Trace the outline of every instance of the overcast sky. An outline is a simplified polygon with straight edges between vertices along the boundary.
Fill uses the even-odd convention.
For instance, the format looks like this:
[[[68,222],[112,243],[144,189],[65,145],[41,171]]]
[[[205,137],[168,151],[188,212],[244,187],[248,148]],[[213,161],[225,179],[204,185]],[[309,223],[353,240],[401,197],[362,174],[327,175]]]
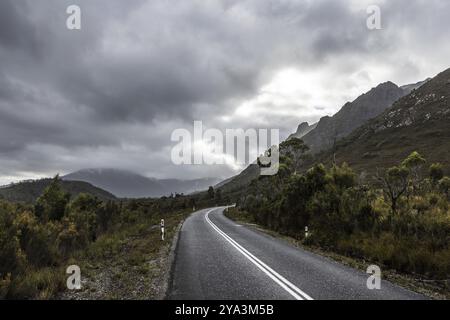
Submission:
[[[450,0],[395,0],[391,1],[331,0],[264,1],[204,0],[88,0],[84,1],[0,0],[0,184],[22,179],[62,174],[84,168],[101,167],[126,169],[160,178],[228,177],[238,172],[236,166],[174,166],[169,158],[174,144],[170,139],[172,131],[178,128],[191,128],[194,120],[202,120],[206,128],[279,128],[283,139],[303,121],[315,122],[322,116],[333,114],[345,103],[380,83],[390,80],[400,85],[423,80],[449,67],[450,47],[448,35],[450,28]],[[81,30],[67,30],[66,25],[66,7],[72,4],[79,5],[82,11]],[[366,25],[368,4],[378,4],[381,9],[382,30],[369,30]]]

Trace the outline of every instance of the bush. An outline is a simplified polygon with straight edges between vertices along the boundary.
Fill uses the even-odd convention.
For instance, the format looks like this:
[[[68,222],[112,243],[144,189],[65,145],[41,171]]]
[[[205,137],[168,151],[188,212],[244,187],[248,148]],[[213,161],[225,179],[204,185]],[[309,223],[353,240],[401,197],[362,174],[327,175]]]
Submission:
[[[56,176],[48,187],[44,191],[42,195],[37,199],[35,207],[35,214],[44,221],[51,220],[60,220],[64,215],[66,207],[70,199],[70,194],[65,192],[60,185],[60,181],[59,176]]]
[[[439,183],[439,188],[448,198],[450,194],[450,178],[446,176],[440,180]]]
[[[387,169],[385,173],[376,177],[378,184],[366,185],[358,184],[354,172],[345,164],[328,168],[320,164],[313,167],[302,175],[296,174],[285,177],[264,177],[253,182],[248,194],[240,202],[241,212],[247,212],[253,217],[245,217],[276,231],[302,239],[305,226],[309,226],[310,236],[302,241],[307,245],[314,245],[346,255],[376,262],[402,272],[419,274],[434,279],[448,279],[450,259],[448,260],[450,239],[450,212],[448,199],[450,187],[450,178],[442,177],[441,166],[437,164],[430,166],[430,179],[422,179],[420,170],[426,160],[419,154],[413,151],[400,165]],[[290,161],[283,161],[285,166],[290,166]],[[292,167],[286,171],[295,172]],[[436,179],[440,179],[437,188]]]
[[[20,245],[20,231],[14,220],[15,216],[14,209],[11,205],[0,201],[0,278],[4,277],[8,274],[17,274],[21,272],[26,264],[26,257]]]
[[[35,270],[30,270],[15,279],[11,282],[10,289],[6,297],[10,299],[48,299],[54,296],[59,291],[63,289],[65,284],[65,275],[64,270],[48,268],[45,268],[34,271]]]
[[[429,175],[431,179],[434,183],[436,183],[444,177],[443,165],[439,163],[435,163],[431,165],[429,169]]]

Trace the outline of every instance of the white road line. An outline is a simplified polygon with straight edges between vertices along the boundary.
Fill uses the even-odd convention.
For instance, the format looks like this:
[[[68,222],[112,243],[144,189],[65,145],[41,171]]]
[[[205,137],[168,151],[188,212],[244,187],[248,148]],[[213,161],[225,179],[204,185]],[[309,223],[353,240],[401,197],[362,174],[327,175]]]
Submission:
[[[212,228],[216,231],[226,240],[250,261],[254,264],[274,281],[284,289],[296,299],[299,300],[313,300],[311,297],[297,287],[256,257],[234,240],[230,237],[213,223],[209,218],[209,213],[216,209],[212,209],[207,212],[205,216],[205,220],[210,224]]]

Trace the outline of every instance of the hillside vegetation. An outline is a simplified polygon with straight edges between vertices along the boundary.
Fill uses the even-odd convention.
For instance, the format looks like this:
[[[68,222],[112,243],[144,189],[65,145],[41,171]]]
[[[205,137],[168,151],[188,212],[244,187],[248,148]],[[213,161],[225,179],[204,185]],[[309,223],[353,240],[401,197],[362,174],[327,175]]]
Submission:
[[[344,105],[336,114],[331,117],[325,117],[321,118],[316,127],[308,133],[301,137],[310,148],[313,153],[331,148],[338,140],[348,135],[355,129],[362,125],[368,120],[379,115],[396,101],[409,92],[407,92],[390,81],[377,86],[359,97],[355,100]]]
[[[448,174],[450,170],[450,69],[448,69],[398,101],[390,108],[380,115],[354,131],[346,138],[340,141],[335,148],[324,153],[317,158],[321,162],[328,162],[332,159],[340,163],[346,162],[359,172],[374,174],[378,168],[386,168],[392,166],[400,159],[405,157],[413,151],[417,151],[424,155],[430,163],[440,162],[444,165],[444,169]]]
[[[450,178],[444,175],[443,167],[440,163],[430,164],[416,151],[404,159],[398,159],[397,164],[380,172],[373,178],[372,183],[359,179],[357,174],[345,163],[341,165],[334,164],[327,166],[316,164],[304,173],[297,173],[298,163],[294,157],[307,149],[301,140],[293,139],[281,144],[282,159],[279,173],[274,176],[263,176],[252,182],[246,192],[238,201],[238,207],[246,219],[275,231],[295,238],[307,245],[311,245],[352,257],[360,258],[405,273],[414,274],[424,278],[436,280],[447,291],[450,272]],[[305,227],[309,227],[309,236],[305,237]]]
[[[180,222],[195,208],[220,204],[222,200],[220,193],[212,189],[208,192],[189,197],[179,195],[157,199],[139,199],[123,201],[115,200],[103,201],[91,195],[82,193],[75,197],[71,197],[64,187],[65,183],[55,176],[33,204],[14,203],[0,199],[0,298],[15,299],[83,298],[118,299],[132,298],[137,299],[162,298],[164,293],[160,291],[164,284],[160,283],[168,271],[167,257],[172,239]],[[70,265],[79,265],[82,271],[83,292],[68,292],[66,285],[66,268]],[[160,240],[159,222],[163,217],[166,221],[167,237],[165,242]]]
[[[438,162],[442,163],[445,174],[450,174],[450,68],[433,78],[401,90],[409,94],[396,101],[392,100],[396,95],[390,91],[396,91],[394,84],[383,84],[360,97],[340,110],[334,117],[329,119],[330,124],[316,127],[301,139],[310,147],[308,156],[303,158],[302,164],[297,168],[299,172],[304,172],[316,164],[321,163],[328,165],[335,163],[347,163],[362,178],[366,177],[370,180],[379,170],[383,170],[397,164],[398,160],[407,157],[410,153],[417,151],[426,156],[428,163]],[[257,165],[251,164],[245,170],[225,183],[220,187],[224,192],[239,196],[252,181],[258,178],[260,171]],[[373,111],[367,113],[367,109],[380,97],[384,97],[381,102],[377,102],[379,115],[365,122],[361,119],[370,119],[366,117],[362,117],[357,121],[353,121],[353,114],[378,114]],[[313,142],[312,136],[327,140],[329,148],[318,153],[312,152],[309,142]],[[341,134],[337,136],[331,135],[335,126],[339,126]],[[387,103],[391,101],[395,101],[389,109]],[[350,132],[348,128],[357,128]],[[292,135],[290,139],[296,136]]]
[[[307,143],[302,140],[292,137],[280,145],[280,168],[276,176],[258,176],[258,168],[249,168],[221,188],[237,200],[237,217],[298,240],[304,245],[377,264],[383,267],[435,284],[446,297],[450,295],[450,73],[448,69],[398,100],[388,109],[338,141],[329,149],[318,154],[312,154]],[[308,237],[304,234],[308,226]]]
[[[42,180],[27,181],[16,183],[6,186],[0,187],[0,199],[4,199],[13,202],[17,202],[34,203],[47,187],[52,183],[52,179],[40,179]],[[73,197],[83,193],[89,194],[103,201],[112,200],[117,199],[114,195],[106,191],[92,185],[86,182],[78,181],[61,181],[60,183],[63,190],[68,193]]]

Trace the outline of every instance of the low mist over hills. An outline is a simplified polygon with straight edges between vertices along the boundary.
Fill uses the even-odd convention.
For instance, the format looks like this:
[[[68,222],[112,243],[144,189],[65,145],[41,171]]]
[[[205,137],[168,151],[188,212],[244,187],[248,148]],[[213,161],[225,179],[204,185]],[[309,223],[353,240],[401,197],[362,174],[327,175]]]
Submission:
[[[156,197],[178,193],[182,193],[187,194],[208,189],[209,186],[213,186],[221,180],[214,178],[209,178],[190,180],[166,179],[161,179],[149,178],[130,171],[114,169],[84,169],[64,176],[62,180],[73,181],[83,181],[88,182],[100,188],[107,190],[115,195],[119,197],[135,198],[146,197]]]

